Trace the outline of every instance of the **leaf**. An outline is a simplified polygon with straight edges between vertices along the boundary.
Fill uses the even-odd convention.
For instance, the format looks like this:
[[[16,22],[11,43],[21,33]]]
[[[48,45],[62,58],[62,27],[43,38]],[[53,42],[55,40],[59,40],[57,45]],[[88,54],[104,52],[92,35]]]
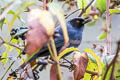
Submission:
[[[31,56],[32,55],[37,51],[44,45],[48,42],[49,38],[54,34],[54,27],[55,27],[53,19],[51,15],[48,11],[44,10],[36,9],[32,9],[34,10],[31,10],[29,15],[28,18],[28,25],[30,29],[29,30],[25,35],[26,41],[27,39],[27,44],[25,48],[25,52]]]
[[[105,80],[110,80],[111,73],[112,69],[112,66],[111,66],[108,71],[106,76]],[[105,65],[103,69],[102,78],[104,77],[105,72],[108,65],[109,64]],[[115,80],[116,80],[116,79],[115,78]]]
[[[8,13],[8,14],[12,14],[14,16],[17,14],[12,10],[11,9]],[[24,22],[20,16],[18,14],[17,17],[21,23],[25,23]]]
[[[114,72],[115,80],[120,80],[120,55],[117,59],[116,63],[115,64],[115,68]]]
[[[90,58],[88,62],[87,70],[91,71],[96,72],[98,68],[97,64],[92,61],[91,60]],[[91,74],[87,73],[85,73],[84,76],[83,80],[91,80],[92,78]]]
[[[9,24],[7,19],[5,19],[4,22],[4,24]]]
[[[10,76],[6,79],[8,80],[12,80],[16,77],[13,76]]]
[[[13,17],[9,25],[9,31],[11,31],[13,25],[18,15],[23,11],[24,11],[25,7],[26,9],[27,7],[32,5],[36,3],[33,1],[24,1],[18,8],[15,15]]]
[[[107,36],[107,31],[106,33],[105,31],[101,33],[100,36],[96,37],[100,40],[102,40],[106,38]]]
[[[87,3],[88,0],[77,0],[77,4],[81,10],[85,8],[88,4],[88,1]],[[86,12],[83,14],[87,14],[85,15],[89,14],[90,8],[87,8]]]
[[[107,0],[97,0],[96,3],[96,5],[101,12],[102,13],[104,13],[106,10],[106,4]]]
[[[73,48],[67,48],[58,55],[58,59],[59,61],[62,57],[68,53],[72,52],[73,51],[79,51],[79,49],[77,48],[71,47]]]
[[[49,3],[48,6],[51,13],[57,17],[62,27],[64,37],[65,41],[64,39],[65,42],[63,43],[67,44],[69,40],[68,33],[67,32],[66,21],[65,23],[64,13],[61,7],[59,7],[61,6],[56,3],[52,2],[53,3]]]
[[[99,57],[97,56],[96,55],[91,49],[84,49],[84,52],[87,52],[91,54],[95,59],[97,63],[98,67],[98,72],[100,76],[102,73],[102,64],[104,63],[101,62]]]
[[[8,56],[8,52],[4,52],[1,57],[1,58],[5,58],[3,60],[1,60],[2,64],[5,65],[8,59],[9,58],[6,58]]]
[[[74,71],[74,80],[79,80],[83,78],[84,76],[84,74],[86,70],[88,62],[88,57],[86,53],[75,52],[74,56],[73,57]]]
[[[50,80],[59,80],[58,77],[57,67],[56,64],[54,64],[51,66],[50,73]]]
[[[13,50],[13,46],[7,45],[9,44],[4,44],[5,48],[6,46],[6,51],[2,54],[1,58],[7,58],[2,60],[1,61],[4,66],[5,65],[8,59],[7,56],[8,58],[8,52]]]
[[[120,13],[120,8],[117,8],[113,9],[109,9],[110,14],[113,14]]]
[[[0,27],[1,29],[4,23],[5,18],[4,17],[1,21],[0,19]],[[4,10],[4,8],[1,8],[0,11],[0,16]]]

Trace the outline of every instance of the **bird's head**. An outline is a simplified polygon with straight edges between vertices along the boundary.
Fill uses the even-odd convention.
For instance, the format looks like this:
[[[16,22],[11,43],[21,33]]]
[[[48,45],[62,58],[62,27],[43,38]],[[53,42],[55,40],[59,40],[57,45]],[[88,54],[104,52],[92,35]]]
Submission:
[[[84,23],[85,24],[91,21],[92,20],[88,18],[86,19],[82,19],[84,18],[76,17],[78,18],[74,18],[70,20],[70,24],[74,27],[79,28],[84,27]]]

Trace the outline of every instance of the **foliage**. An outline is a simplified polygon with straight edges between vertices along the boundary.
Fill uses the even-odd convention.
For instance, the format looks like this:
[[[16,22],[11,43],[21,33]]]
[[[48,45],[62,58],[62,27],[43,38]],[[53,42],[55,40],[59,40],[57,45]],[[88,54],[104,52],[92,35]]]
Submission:
[[[0,61],[6,69],[6,65],[8,61],[11,63],[10,65],[3,75],[0,79],[1,80],[3,80],[7,73],[11,68],[15,62],[19,62],[18,67],[19,68],[13,69],[10,74],[7,78],[8,80],[17,79],[21,80],[24,79],[33,79],[37,80],[40,78],[38,69],[38,67],[41,72],[48,64],[53,64],[51,65],[50,74],[50,80],[62,80],[62,76],[64,75],[61,68],[62,67],[66,68],[72,71],[73,69],[72,75],[74,76],[74,80],[81,80],[79,79],[87,80],[108,80],[112,77],[118,80],[120,79],[120,57],[116,57],[116,55],[119,51],[115,54],[113,55],[107,55],[107,54],[106,50],[109,48],[104,47],[103,48],[101,43],[99,49],[95,43],[92,49],[92,47],[84,49],[82,53],[78,48],[74,47],[68,47],[70,44],[66,25],[66,21],[65,19],[69,17],[71,15],[80,10],[81,11],[78,16],[83,18],[92,20],[91,22],[86,25],[91,26],[95,25],[98,20],[102,19],[102,23],[103,24],[98,27],[102,27],[102,33],[97,37],[99,41],[104,40],[108,40],[109,34],[110,33],[111,33],[111,24],[112,24],[109,19],[111,19],[113,14],[119,14],[120,12],[120,1],[116,0],[115,1],[111,0],[109,4],[109,0],[77,0],[58,0],[58,2],[54,2],[53,0],[37,0],[41,3],[42,2],[45,4],[41,5],[43,4],[38,5],[34,0],[33,1],[25,0],[23,2],[19,0],[3,0],[4,4],[6,5],[1,8],[0,9],[0,47],[3,46],[5,47],[5,50],[0,57]],[[55,40],[57,36],[58,38],[60,34],[64,34],[64,41],[63,43],[64,45],[58,53],[57,51],[57,46],[55,46]],[[34,59],[34,57],[37,53],[38,52],[43,50],[44,52],[44,47],[48,47],[49,53],[50,53],[50,57],[38,58],[38,57]],[[8,35],[6,40],[5,38],[1,36],[3,25],[4,24],[8,24],[4,26],[6,26],[7,26],[9,31],[7,35]],[[64,13],[65,7],[63,6],[69,6],[69,7],[68,11],[74,9],[76,5],[77,2],[77,10],[69,14],[65,17],[66,14]],[[21,24],[24,25],[26,24],[29,27],[22,27],[14,28],[14,23],[16,23],[16,19],[18,19]],[[62,32],[59,34],[55,33],[56,25],[61,25],[62,29],[61,27]],[[72,52],[75,54],[67,60],[65,56]],[[28,15],[27,20],[27,21],[22,19],[22,12],[24,15],[24,13]],[[17,54],[17,56],[14,55],[10,56],[13,50],[15,50]],[[60,1],[64,1],[64,4],[62,6],[58,4],[59,2]],[[12,19],[9,21],[7,17],[9,16],[12,15]],[[107,41],[106,42],[106,44],[110,46],[111,42]],[[110,69],[107,71],[109,65],[110,65]],[[13,9],[13,7],[16,7],[16,10]],[[108,30],[108,25],[110,30],[109,32]],[[36,9],[35,9],[31,7],[36,7]],[[113,76],[112,74],[111,76],[112,72],[113,70]],[[104,78],[106,74],[106,78],[104,79]],[[107,6],[109,5],[109,9]],[[26,55],[22,54],[26,53]],[[13,60],[12,64],[11,60]],[[109,23],[106,22],[108,21]],[[119,42],[118,45],[119,47]],[[114,60],[117,59],[116,61]]]

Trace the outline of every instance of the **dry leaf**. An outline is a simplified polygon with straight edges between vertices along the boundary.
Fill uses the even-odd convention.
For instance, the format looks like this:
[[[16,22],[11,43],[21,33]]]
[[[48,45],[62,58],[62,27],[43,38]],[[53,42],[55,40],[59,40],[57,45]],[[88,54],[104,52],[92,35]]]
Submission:
[[[34,53],[39,50],[42,46],[46,44],[49,39],[49,37],[53,35],[54,31],[54,23],[51,15],[48,11],[36,9],[32,9],[34,10],[31,10],[30,14],[29,12],[28,21],[29,30],[25,35],[26,40],[27,38],[27,44],[25,48],[25,52],[31,56]]]
[[[74,71],[74,80],[79,80],[84,77],[84,74],[86,70],[88,62],[88,57],[86,53],[75,52],[74,56],[73,57]]]
[[[58,77],[57,67],[56,64],[54,64],[51,66],[50,73],[50,80],[59,80]]]

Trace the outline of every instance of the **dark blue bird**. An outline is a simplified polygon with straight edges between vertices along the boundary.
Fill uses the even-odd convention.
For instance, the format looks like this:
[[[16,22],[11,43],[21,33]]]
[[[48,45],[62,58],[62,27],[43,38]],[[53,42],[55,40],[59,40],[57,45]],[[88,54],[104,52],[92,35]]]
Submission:
[[[69,40],[70,38],[69,43],[70,44],[66,47],[78,47],[79,46],[82,39],[82,33],[84,28],[84,24],[89,22],[91,20],[89,19],[85,19],[78,17],[74,18],[73,18],[69,20],[66,22],[68,32]],[[57,26],[59,27],[56,27],[55,32],[55,34],[59,34],[59,37],[55,38],[55,43],[58,54],[59,53],[64,44],[64,39],[61,26]],[[27,61],[30,62],[34,60],[39,57],[42,57],[50,55],[47,45],[46,45],[42,47],[40,51],[33,56],[30,60]]]
[[[79,46],[82,39],[82,33],[84,28],[84,24],[89,22],[91,20],[89,19],[85,19],[77,17],[78,18],[73,18],[69,20],[66,22],[68,32],[69,40],[70,38],[69,43],[70,44],[66,47],[78,47]],[[61,26],[58,26],[55,30],[55,34],[59,34],[59,37],[55,38],[55,43],[57,51],[58,54],[59,52],[63,46],[64,44],[64,39]],[[34,60],[39,57],[42,57],[50,55],[47,45],[46,45],[42,47],[40,51],[33,56],[28,62],[30,62]],[[67,55],[69,55],[68,53]]]

